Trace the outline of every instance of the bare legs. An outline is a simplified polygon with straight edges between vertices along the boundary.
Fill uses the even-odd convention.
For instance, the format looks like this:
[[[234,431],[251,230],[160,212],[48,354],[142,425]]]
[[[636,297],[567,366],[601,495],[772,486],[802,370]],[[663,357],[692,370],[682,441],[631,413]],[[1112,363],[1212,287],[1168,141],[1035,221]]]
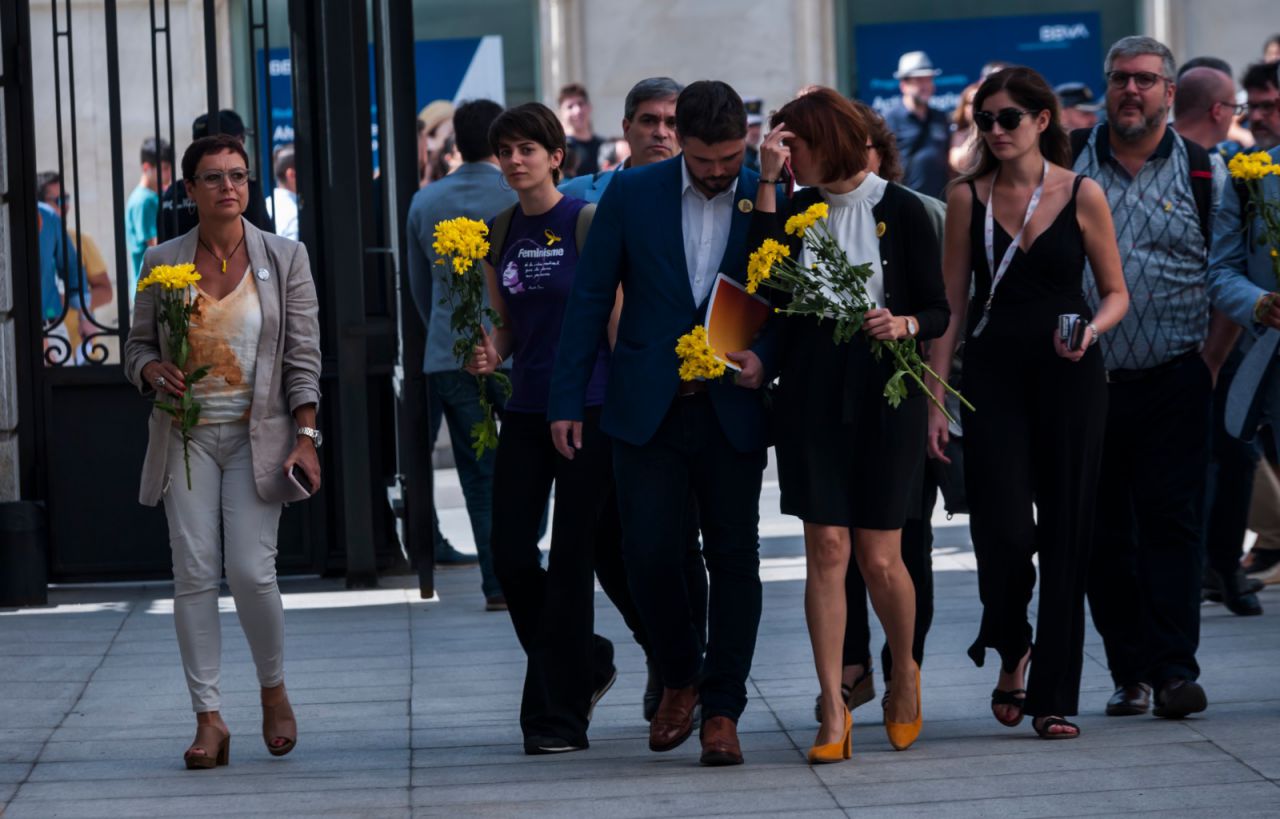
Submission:
[[[804,523],[807,571],[805,594],[805,610],[821,692],[822,725],[816,744],[839,742],[843,729],[845,708],[840,688],[844,671],[842,653],[846,613],[844,581],[852,551],[867,586],[873,606],[886,634],[895,669],[894,682],[886,708],[886,718],[896,722],[912,722],[916,716],[915,663],[912,653],[915,609],[915,589],[901,557],[901,530],[854,529],[852,543],[849,528]]]

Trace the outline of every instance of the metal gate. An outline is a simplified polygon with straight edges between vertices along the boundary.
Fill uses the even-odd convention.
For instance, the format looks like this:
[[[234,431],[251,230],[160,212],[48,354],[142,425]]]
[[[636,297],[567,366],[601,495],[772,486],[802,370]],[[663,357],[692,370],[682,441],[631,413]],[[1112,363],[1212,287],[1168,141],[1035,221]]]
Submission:
[[[139,188],[139,136],[169,143],[177,160],[190,140],[191,113],[211,112],[209,132],[225,130],[216,111],[237,108],[248,127],[245,145],[254,165],[263,154],[258,91],[265,62],[254,55],[272,44],[272,19],[285,14],[293,69],[300,240],[308,246],[321,303],[323,364],[321,421],[328,443],[321,451],[326,480],[316,499],[286,508],[281,522],[279,568],[282,573],[345,573],[353,586],[374,583],[377,572],[403,562],[385,489],[388,482],[427,486],[425,515],[430,520],[429,466],[418,482],[410,458],[398,452],[396,421],[423,412],[421,402],[397,403],[392,381],[399,355],[397,286],[402,241],[399,234],[412,189],[402,184],[396,160],[414,180],[412,72],[379,71],[375,86],[382,134],[381,173],[394,184],[374,185],[369,145],[368,8],[345,0],[157,0],[90,4],[68,0],[8,0],[0,5],[6,189],[14,275],[21,496],[47,506],[50,579],[64,581],[165,577],[170,571],[164,512],[137,504],[136,491],[146,440],[147,403],[124,379],[119,351],[129,331],[133,231],[130,197]],[[372,0],[374,54],[412,59],[410,2]],[[48,203],[39,206],[38,172],[56,171],[63,185],[60,199],[43,186]],[[271,168],[254,169],[268,196],[273,185]],[[423,591],[430,590],[430,558],[424,564]],[[418,448],[402,436],[409,457]],[[408,94],[396,84],[408,75]]]

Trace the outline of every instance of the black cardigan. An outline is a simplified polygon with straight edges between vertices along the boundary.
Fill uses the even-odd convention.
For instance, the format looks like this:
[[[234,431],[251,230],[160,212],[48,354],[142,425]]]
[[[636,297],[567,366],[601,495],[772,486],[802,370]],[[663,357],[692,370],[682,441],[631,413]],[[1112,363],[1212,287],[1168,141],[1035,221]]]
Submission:
[[[871,209],[875,219],[887,227],[879,240],[886,306],[896,316],[914,315],[919,324],[917,338],[922,341],[939,337],[945,332],[951,316],[941,272],[941,251],[938,237],[923,204],[915,194],[899,185],[890,181],[881,200]],[[756,210],[753,215],[749,241],[752,252],[768,237],[789,245],[793,258],[797,258],[801,248],[801,239],[785,235],[786,219],[823,200],[818,189],[808,188],[799,192],[789,201],[781,200],[775,214]],[[772,290],[772,298],[787,299],[785,294]]]

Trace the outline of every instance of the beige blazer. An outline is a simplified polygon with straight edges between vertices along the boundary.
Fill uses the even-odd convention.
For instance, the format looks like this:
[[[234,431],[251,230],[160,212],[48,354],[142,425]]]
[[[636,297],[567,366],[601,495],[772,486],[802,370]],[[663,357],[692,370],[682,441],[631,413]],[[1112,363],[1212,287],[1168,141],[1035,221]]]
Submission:
[[[243,219],[251,275],[256,277],[263,318],[249,422],[251,452],[257,493],[266,502],[302,501],[307,495],[284,476],[282,466],[296,442],[296,424],[291,414],[298,406],[319,403],[321,362],[318,302],[306,248],[300,243],[261,231]],[[149,288],[136,296],[133,321],[123,354],[126,377],[146,396],[153,397],[156,389],[142,377],[143,366],[154,360],[169,359],[168,340],[156,318],[156,288]],[[142,472],[139,500],[143,505],[156,506],[169,485],[168,436],[174,419],[162,411],[153,408],[149,420],[149,441]],[[140,275],[146,276],[155,265],[193,263],[199,234],[197,228],[146,251]]]

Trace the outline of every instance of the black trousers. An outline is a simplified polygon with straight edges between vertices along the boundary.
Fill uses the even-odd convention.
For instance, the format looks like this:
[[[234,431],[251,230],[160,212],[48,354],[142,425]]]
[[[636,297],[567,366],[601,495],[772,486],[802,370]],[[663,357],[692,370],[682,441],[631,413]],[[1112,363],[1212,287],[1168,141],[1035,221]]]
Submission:
[[[1158,687],[1175,676],[1195,680],[1200,672],[1195,657],[1199,639],[1205,480],[1209,461],[1212,387],[1209,371],[1199,356],[1191,356],[1169,369],[1136,381],[1111,384],[1097,522],[1089,584],[1089,601],[1096,627],[1103,637],[1110,672],[1117,687],[1145,681]]]
[[[925,466],[923,480],[921,509],[910,512],[902,530],[901,548],[903,560],[914,585],[916,604],[912,652],[915,662],[922,665],[925,641],[933,619],[934,602],[931,553],[933,541],[931,518],[938,491],[933,471]],[[855,560],[851,559],[845,576],[847,615],[843,655],[843,665],[867,664],[871,658],[867,589]],[[886,682],[892,679],[892,658],[887,642],[881,651],[881,666]]]
[[[505,412],[500,433],[494,472],[494,509],[492,541],[494,564],[518,639],[528,658],[520,716],[524,736],[550,736],[585,745],[590,698],[601,678],[611,672],[612,654],[600,650],[599,640],[593,639],[594,609],[594,571],[611,578],[623,576],[621,553],[615,530],[600,526],[613,494],[610,441],[599,429],[599,410],[591,409],[583,424],[583,446],[572,461],[560,457],[552,443],[544,414]],[[553,482],[556,490],[549,561],[543,569],[537,535]],[[615,582],[606,586],[616,604],[634,619],[626,586]]]
[[[1230,355],[1220,371],[1213,396],[1212,459],[1208,472],[1206,491],[1207,499],[1207,523],[1205,529],[1205,548],[1206,566],[1228,581],[1239,565],[1252,495],[1255,472],[1260,456],[1256,443],[1240,441],[1225,430],[1224,415],[1227,395],[1243,355],[1237,347]]]
[[[623,532],[623,552],[630,585],[665,686],[675,688],[699,684],[704,719],[723,715],[736,721],[746,706],[746,681],[752,661],[761,609],[761,585],[759,575],[758,505],[766,451],[737,452],[726,439],[706,393],[676,399],[651,441],[641,446],[614,441],[614,464]],[[689,614],[691,607],[684,569],[686,546],[682,528],[691,489],[696,499],[706,565],[709,576],[708,633],[705,657]]]
[[[1107,399],[1101,352],[1092,348],[1080,362],[1070,362],[1053,354],[1049,338],[1025,348],[984,337],[966,342],[965,393],[977,409],[964,415],[965,474],[983,614],[978,638],[968,652],[978,666],[983,665],[986,647],[997,649],[1004,669],[1012,670],[1033,643],[1027,611],[1037,578],[1032,556],[1039,553],[1039,603],[1025,709],[1030,716],[1076,715],[1083,656],[1085,593]]]

